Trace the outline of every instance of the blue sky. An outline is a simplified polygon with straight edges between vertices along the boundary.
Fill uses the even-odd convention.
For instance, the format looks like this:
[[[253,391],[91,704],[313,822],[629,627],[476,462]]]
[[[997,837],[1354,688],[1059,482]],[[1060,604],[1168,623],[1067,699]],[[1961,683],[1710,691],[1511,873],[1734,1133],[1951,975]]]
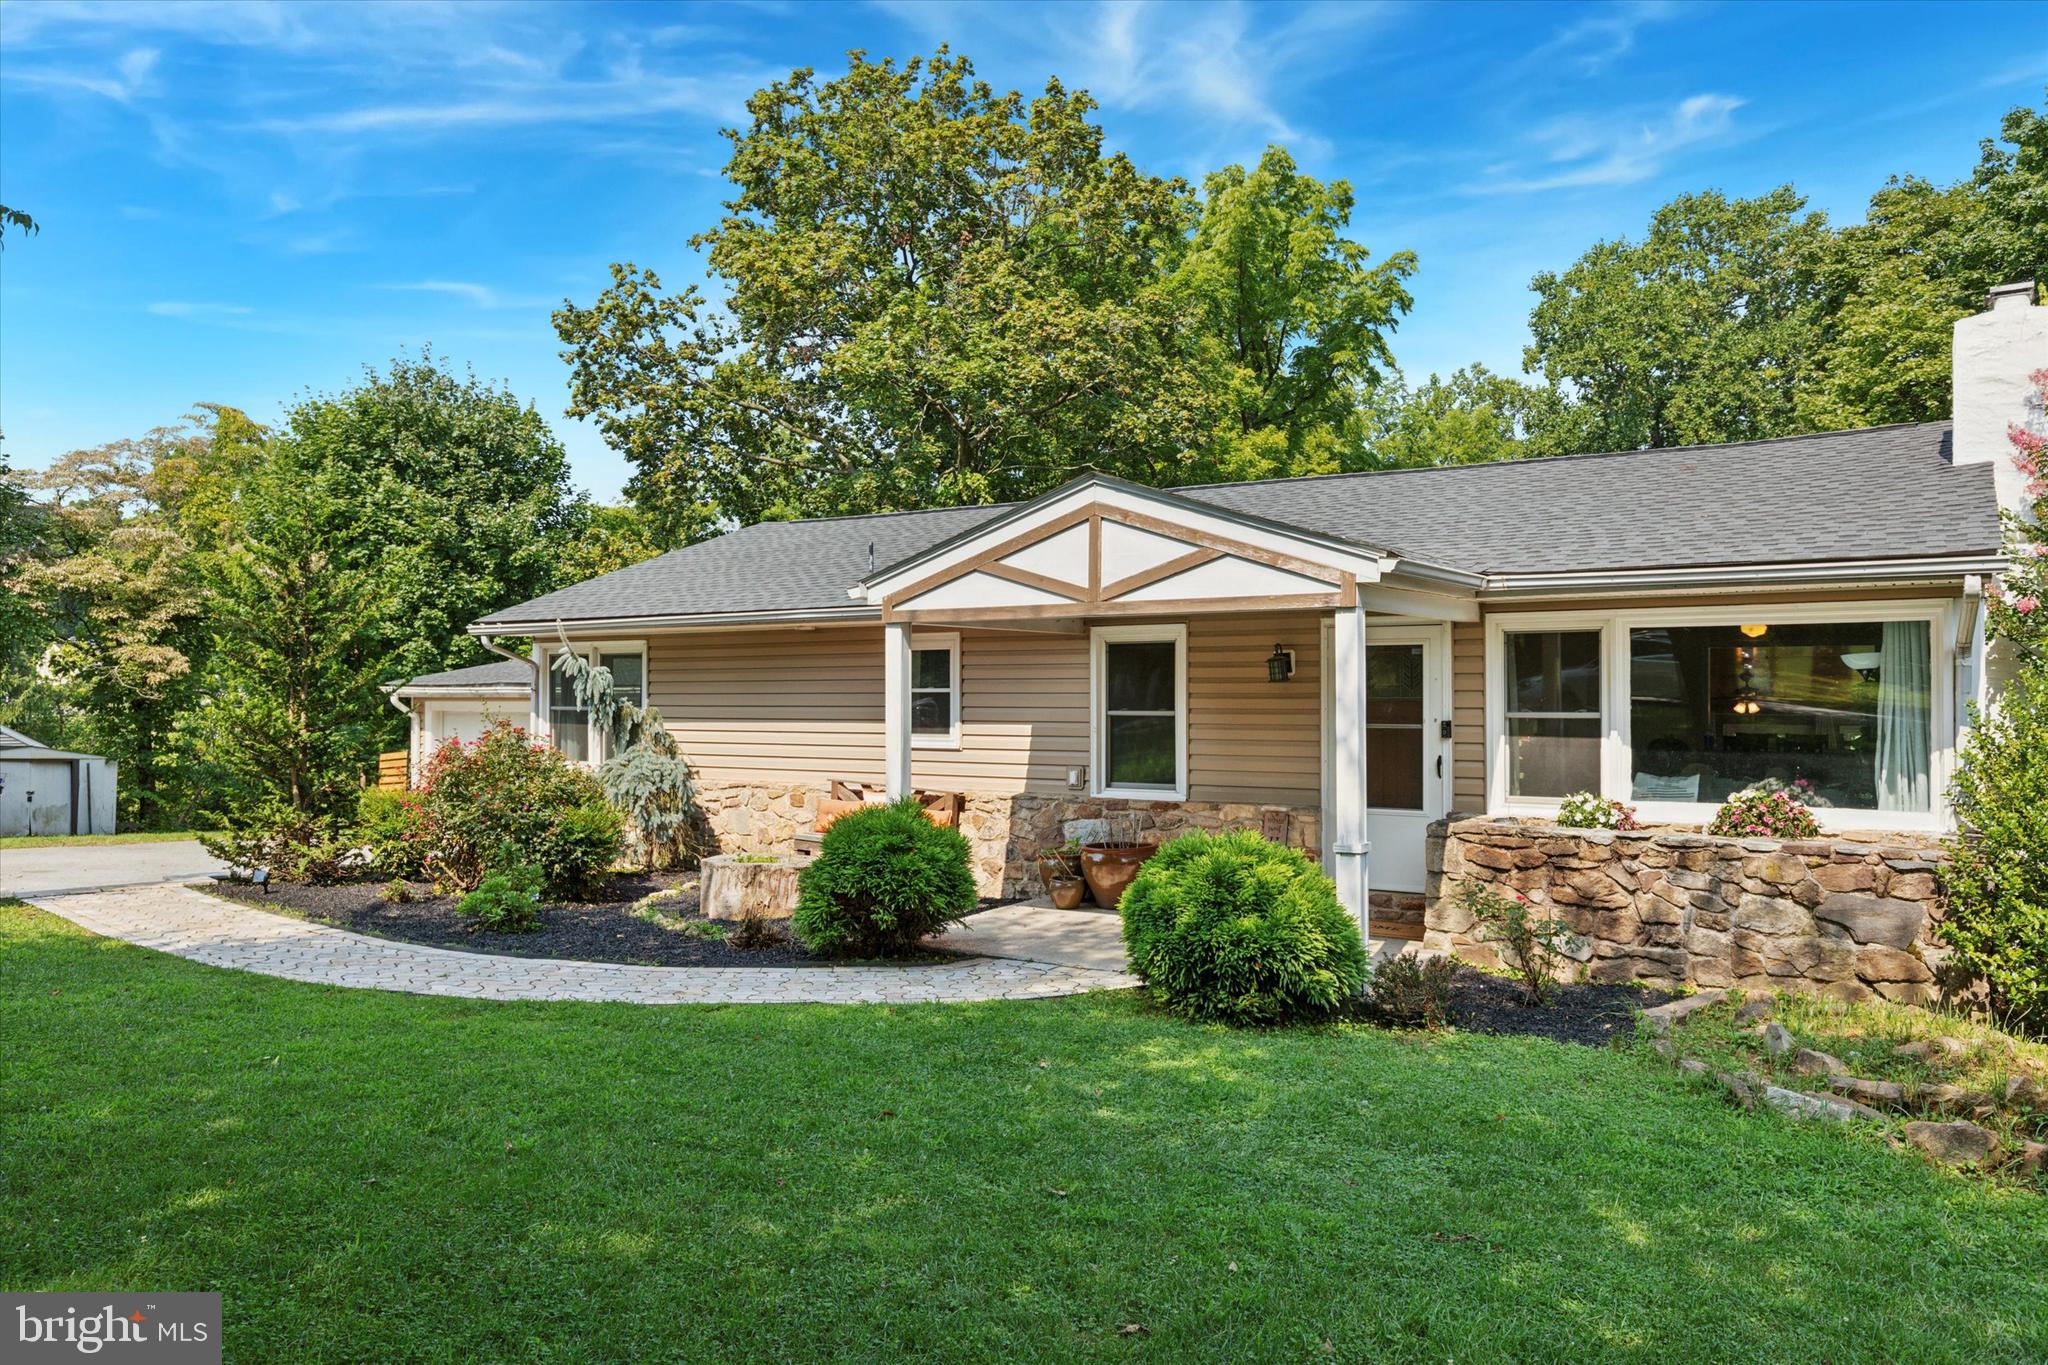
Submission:
[[[199,400],[233,403],[268,421],[296,394],[347,386],[362,368],[426,346],[533,401],[564,437],[580,484],[609,499],[628,472],[594,432],[562,417],[567,378],[547,316],[563,297],[590,300],[614,259],[655,267],[672,286],[701,278],[688,238],[718,214],[724,141],[750,91],[800,65],[836,71],[850,48],[903,56],[949,42],[997,84],[1034,91],[1052,74],[1094,93],[1110,141],[1150,170],[1193,177],[1281,142],[1315,175],[1349,178],[1359,195],[1353,234],[1375,252],[1418,251],[1415,304],[1393,344],[1414,377],[1474,361],[1518,371],[1534,271],[1562,267],[1598,238],[1639,233],[1652,209],[1678,192],[1707,187],[1748,195],[1790,180],[1839,221],[1859,218],[1869,192],[1892,172],[1958,178],[2008,106],[2039,101],[2048,75],[2048,6],[967,4],[513,5],[93,4],[0,2],[0,201],[32,212],[44,231],[0,251],[0,430],[18,467],[174,420]]]

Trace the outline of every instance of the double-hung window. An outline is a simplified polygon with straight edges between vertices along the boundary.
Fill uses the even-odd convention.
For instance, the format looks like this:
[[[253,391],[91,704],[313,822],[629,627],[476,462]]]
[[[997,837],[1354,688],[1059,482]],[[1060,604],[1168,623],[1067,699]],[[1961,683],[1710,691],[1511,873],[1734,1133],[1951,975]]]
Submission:
[[[1507,796],[1514,798],[1552,799],[1601,788],[1603,723],[1601,662],[1602,633],[1597,630],[1513,631],[1505,634],[1504,722]]]
[[[953,748],[959,745],[960,642],[957,634],[917,634],[913,640],[911,667],[911,730],[913,747]]]
[[[552,745],[566,756],[580,762],[599,762],[609,757],[604,735],[595,734],[589,708],[577,699],[571,678],[556,646],[548,651],[550,662],[547,681],[547,711],[548,729]],[[578,656],[610,671],[615,695],[636,707],[646,705],[646,658],[641,647],[599,647],[592,649],[577,647]]]
[[[1096,791],[1102,794],[1185,800],[1187,785],[1186,754],[1186,632],[1184,626],[1097,627],[1092,642],[1094,716],[1091,727]]]

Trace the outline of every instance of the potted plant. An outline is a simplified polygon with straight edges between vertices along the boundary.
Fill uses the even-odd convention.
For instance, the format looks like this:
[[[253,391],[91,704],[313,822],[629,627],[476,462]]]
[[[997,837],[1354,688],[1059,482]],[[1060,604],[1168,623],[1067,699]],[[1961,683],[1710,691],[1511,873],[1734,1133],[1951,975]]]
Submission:
[[[1138,842],[1136,816],[1126,812],[1131,838],[1119,840],[1112,838],[1082,845],[1080,852],[1082,873],[1092,897],[1098,905],[1106,909],[1116,910],[1125,889],[1136,876],[1143,863],[1157,852],[1158,845]],[[1107,832],[1114,835],[1112,824],[1107,826]]]
[[[1080,843],[1070,838],[1065,845],[1049,847],[1039,852],[1038,861],[1042,884],[1057,909],[1074,909],[1079,906],[1086,887],[1080,873]]]

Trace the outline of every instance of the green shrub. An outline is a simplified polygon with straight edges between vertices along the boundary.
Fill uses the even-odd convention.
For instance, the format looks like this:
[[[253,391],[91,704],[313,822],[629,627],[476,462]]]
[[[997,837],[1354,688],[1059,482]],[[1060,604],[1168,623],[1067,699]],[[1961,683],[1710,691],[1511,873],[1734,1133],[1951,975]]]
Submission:
[[[443,888],[464,892],[477,889],[488,872],[504,864],[499,848],[509,844],[515,861],[538,868],[550,895],[580,895],[604,875],[621,854],[623,825],[607,804],[597,778],[548,746],[530,742],[524,731],[500,721],[473,742],[449,741],[428,764],[421,790],[426,868]]]
[[[414,894],[410,885],[405,880],[393,878],[379,892],[380,899],[389,904],[411,903],[414,899]]]
[[[544,881],[542,871],[530,865],[514,864],[486,875],[478,887],[463,897],[457,908],[459,914],[476,920],[481,927],[492,932],[509,933],[531,932],[540,928],[540,894]]]
[[[340,880],[357,845],[350,833],[336,822],[272,802],[238,816],[223,830],[200,834],[199,841],[208,852],[234,869],[266,869],[274,880],[328,883]]]
[[[364,789],[358,801],[357,836],[368,849],[370,865],[380,872],[396,878],[417,879],[425,873],[426,824],[422,798],[415,792],[386,790],[373,787]]]
[[[1948,908],[1938,933],[1956,950],[1952,965],[1985,985],[1991,1010],[2009,1027],[2048,1033],[2048,674],[2048,666],[2038,665],[2025,669],[2004,694],[1997,714],[1977,722],[1963,748],[1952,790],[1959,832],[1947,842],[1951,860],[1943,872]]]
[[[1446,954],[1425,959],[1406,953],[1384,963],[1371,973],[1370,993],[1373,1010],[1388,1022],[1400,1026],[1439,1030],[1448,1022],[1450,997],[1457,963]]]
[[[1712,835],[1732,838],[1761,837],[1783,839],[1809,839],[1819,836],[1819,827],[1810,810],[1787,789],[1755,790],[1738,793],[1721,806],[1707,832]]]
[[[907,798],[889,805],[867,807],[836,819],[823,837],[818,858],[799,873],[800,896],[791,924],[797,939],[813,952],[830,955],[882,956],[914,950],[924,937],[958,921],[978,903],[966,839],[957,830],[933,825],[915,799]]]
[[[1366,954],[1356,921],[1338,902],[1334,885],[1306,856],[1246,830],[1216,835],[1193,833],[1172,841],[1146,862],[1123,896],[1120,908],[1129,964],[1160,1002],[1189,1017],[1241,1024],[1270,1024],[1327,1014],[1361,992],[1366,972]]]
[[[618,810],[602,799],[564,811],[553,825],[537,836],[526,851],[553,894],[578,897],[586,894],[601,882],[623,847],[625,822]]]
[[[1629,830],[1641,829],[1635,808],[1612,798],[1603,797],[1590,792],[1578,792],[1565,797],[1560,807],[1556,823],[1563,827]]]
[[[1538,916],[1532,903],[1515,891],[1504,893],[1478,881],[1466,881],[1459,892],[1460,903],[1476,922],[1481,940],[1497,943],[1506,949],[1507,965],[1518,972],[1528,1005],[1543,1005],[1549,998],[1557,970],[1564,960],[1562,948],[1573,936],[1568,926],[1556,918]]]

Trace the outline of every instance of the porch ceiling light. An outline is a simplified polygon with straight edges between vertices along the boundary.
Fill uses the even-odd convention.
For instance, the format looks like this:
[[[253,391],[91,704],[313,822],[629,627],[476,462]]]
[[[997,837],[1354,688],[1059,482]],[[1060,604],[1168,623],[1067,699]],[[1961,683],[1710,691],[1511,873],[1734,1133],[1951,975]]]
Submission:
[[[1283,683],[1289,680],[1293,671],[1293,657],[1282,644],[1276,643],[1273,653],[1267,659],[1269,681],[1273,683]]]
[[[1768,628],[1767,624],[1744,624],[1738,627],[1743,635],[1751,639],[1762,638],[1767,632]]]

